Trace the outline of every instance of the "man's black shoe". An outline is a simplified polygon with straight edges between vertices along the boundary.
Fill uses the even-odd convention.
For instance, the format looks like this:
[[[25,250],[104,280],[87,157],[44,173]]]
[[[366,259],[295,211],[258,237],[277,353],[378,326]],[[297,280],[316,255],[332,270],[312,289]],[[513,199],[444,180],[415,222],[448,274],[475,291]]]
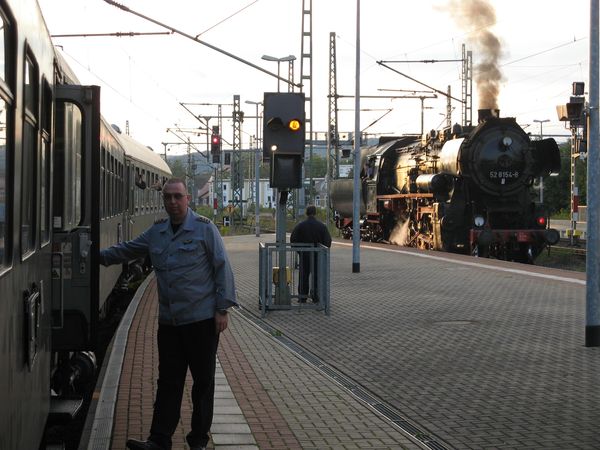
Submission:
[[[142,441],[134,439],[128,439],[126,443],[127,448],[131,450],[162,450],[164,449],[153,441]]]

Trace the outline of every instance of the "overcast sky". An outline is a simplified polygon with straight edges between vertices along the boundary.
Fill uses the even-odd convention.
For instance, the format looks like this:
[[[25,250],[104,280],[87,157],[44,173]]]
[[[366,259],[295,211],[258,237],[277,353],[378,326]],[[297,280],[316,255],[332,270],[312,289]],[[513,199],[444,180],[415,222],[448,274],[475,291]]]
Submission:
[[[474,32],[488,30],[497,38],[500,45],[496,63],[500,71],[497,102],[503,116],[516,117],[519,123],[536,135],[541,125],[534,120],[550,120],[542,125],[544,134],[568,134],[562,123],[558,122],[555,105],[568,101],[572,81],[585,81],[587,92],[589,40],[589,0],[490,0],[491,15],[496,17],[496,24],[485,28],[489,17],[477,12],[468,18],[463,9],[474,1],[380,0],[363,0],[361,6],[361,95],[399,95],[381,89],[429,90],[423,86],[377,64],[380,60],[434,60],[460,59],[463,42],[472,52],[475,67],[485,59]],[[234,95],[239,95],[245,116],[255,116],[255,106],[244,101],[262,101],[264,91],[277,91],[276,79],[198,43],[174,34],[136,37],[56,37],[53,42],[62,47],[67,60],[84,84],[99,84],[102,88],[102,111],[106,119],[124,129],[127,120],[132,137],[162,153],[164,143],[180,141],[175,134],[166,132],[167,128],[195,129],[201,124],[193,116],[216,116],[218,107],[198,103],[222,104],[223,116],[230,115]],[[129,8],[201,39],[276,74],[278,63],[261,60],[262,54],[277,57],[296,55],[295,74],[298,83],[300,75],[302,0],[227,0],[221,1],[191,0],[121,0]],[[356,0],[313,0],[313,131],[326,131],[328,115],[329,33],[336,32],[338,94],[353,95],[355,81]],[[165,32],[162,28],[99,0],[39,0],[51,34],[136,32]],[[414,99],[362,99],[361,129],[365,128],[390,109],[394,110],[368,129],[372,133],[402,134],[420,132],[421,101]],[[453,96],[461,98],[461,62],[420,63],[390,63],[395,69],[444,92],[450,84]],[[425,130],[440,128],[446,111],[446,98],[425,100]],[[354,131],[353,98],[339,99],[340,132]],[[243,124],[243,147],[247,147],[256,127],[254,119],[248,117]],[[461,120],[459,102],[453,102],[453,123]],[[231,141],[231,122],[224,120],[224,140]],[[183,153],[186,147],[168,144],[170,154]],[[474,85],[474,120],[481,99]],[[287,63],[281,63],[281,74],[287,73]],[[205,143],[205,135],[190,137]],[[186,111],[179,103],[186,103],[192,113]]]

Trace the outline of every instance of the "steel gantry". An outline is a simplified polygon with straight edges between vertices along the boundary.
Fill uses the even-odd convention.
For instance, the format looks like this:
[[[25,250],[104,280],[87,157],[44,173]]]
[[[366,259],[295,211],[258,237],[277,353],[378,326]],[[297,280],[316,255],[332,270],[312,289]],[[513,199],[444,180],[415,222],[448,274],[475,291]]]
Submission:
[[[328,159],[327,162],[327,178],[339,178],[339,158],[338,149],[339,143],[338,120],[338,105],[336,65],[336,41],[335,32],[331,32],[329,42],[329,70],[328,119],[327,150]]]
[[[327,148],[326,175],[327,197],[327,208],[326,215],[327,225],[330,221],[330,211],[331,207],[330,196],[330,186],[331,180],[339,177],[339,144],[337,90],[336,49],[336,39],[335,32],[330,32],[329,47],[329,88],[328,101],[328,127],[326,141]]]
[[[467,51],[465,46],[463,43],[462,48],[462,118],[463,126],[467,126],[472,125],[472,88],[473,82],[472,75],[473,77],[472,58],[472,51]]]
[[[302,22],[300,71],[301,73],[301,90],[305,95],[305,127],[307,135],[306,144],[308,147],[308,164],[304,165],[309,181],[308,200],[312,202],[313,169],[312,171],[313,145],[313,97],[312,74],[312,0],[303,0],[302,5]],[[301,187],[299,199],[299,213],[303,213],[304,199],[304,191]]]
[[[240,104],[240,95],[234,95],[232,119],[233,127],[233,136],[231,162],[231,204],[234,208],[232,216],[232,223],[242,225],[243,211],[243,171],[241,145],[241,124],[243,120]]]

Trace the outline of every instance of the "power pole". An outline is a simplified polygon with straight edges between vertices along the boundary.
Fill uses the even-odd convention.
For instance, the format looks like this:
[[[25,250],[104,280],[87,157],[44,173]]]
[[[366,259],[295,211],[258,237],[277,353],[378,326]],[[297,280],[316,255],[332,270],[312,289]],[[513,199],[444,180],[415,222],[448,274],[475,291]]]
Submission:
[[[463,126],[468,126],[472,125],[472,88],[473,80],[472,51],[467,51],[465,46],[463,43],[462,48],[462,118]]]
[[[231,205],[235,208],[232,219],[232,224],[237,220],[238,224],[242,225],[243,213],[243,172],[241,146],[241,124],[243,120],[240,107],[240,95],[234,95],[233,110],[233,147],[231,161]]]
[[[448,85],[447,92],[447,100],[446,121],[446,125],[449,130],[452,126],[452,115],[451,94],[451,87],[452,86]]]
[[[326,223],[330,224],[330,212],[331,208],[330,195],[330,183],[332,178],[336,180],[339,176],[339,144],[338,121],[337,89],[336,42],[335,32],[330,32],[329,47],[329,76],[328,115],[327,148],[326,174],[327,194],[327,200]]]
[[[303,0],[302,5],[302,16],[301,57],[300,62],[301,66],[300,70],[301,74],[301,92],[305,92],[305,119],[307,138],[307,142],[309,149],[309,153],[308,164],[304,164],[305,169],[308,173],[309,182],[308,199],[310,203],[312,196],[312,186],[313,172],[312,168],[313,148],[313,129],[312,124],[313,110],[312,61],[312,0]],[[300,193],[298,201],[298,214],[303,215],[306,199],[304,185],[299,191]]]

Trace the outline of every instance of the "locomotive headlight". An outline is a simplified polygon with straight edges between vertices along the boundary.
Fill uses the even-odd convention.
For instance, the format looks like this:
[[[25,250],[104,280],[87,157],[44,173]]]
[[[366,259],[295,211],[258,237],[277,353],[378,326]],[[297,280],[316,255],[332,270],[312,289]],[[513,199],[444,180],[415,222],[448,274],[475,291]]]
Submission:
[[[474,225],[477,227],[483,227],[484,223],[485,225],[485,220],[483,216],[479,215],[476,215],[474,218]]]
[[[512,138],[505,136],[502,140],[502,144],[506,147],[508,147],[512,145]]]

